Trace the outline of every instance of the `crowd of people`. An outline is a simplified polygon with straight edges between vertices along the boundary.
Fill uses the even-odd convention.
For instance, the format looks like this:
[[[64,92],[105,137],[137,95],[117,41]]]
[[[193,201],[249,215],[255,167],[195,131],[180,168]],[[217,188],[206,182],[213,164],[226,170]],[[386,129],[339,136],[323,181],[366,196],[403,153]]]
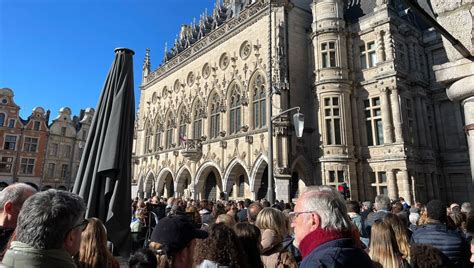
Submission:
[[[373,202],[368,201],[362,202],[346,200],[341,192],[327,186],[307,187],[294,204],[281,201],[271,205],[266,199],[253,202],[248,199],[238,201],[220,200],[216,201],[153,197],[146,201],[137,199],[133,202],[132,209],[134,217],[133,222],[140,222],[141,228],[153,231],[150,236],[145,236],[143,245],[158,257],[158,267],[424,267],[471,267],[474,262],[474,241],[470,238],[474,232],[474,214],[471,214],[471,205],[467,202],[460,205],[454,203],[447,207],[441,200],[432,200],[425,205],[418,202],[410,206],[402,197],[392,201],[387,195],[378,195]],[[168,249],[170,241],[163,240],[162,236],[171,236],[179,240],[178,234],[184,231],[175,223],[171,224],[174,228],[162,228],[163,223],[187,221],[186,230],[206,231],[208,235],[187,235],[187,239],[182,240],[179,248],[172,251]],[[137,253],[145,256],[142,248]],[[156,267],[151,265],[134,267]],[[151,226],[157,222],[156,229]],[[173,245],[180,244],[172,240]],[[178,258],[180,263],[176,264]]]
[[[385,195],[378,195],[373,202],[360,202],[344,199],[344,195],[335,189],[327,186],[311,186],[304,190],[294,204],[281,201],[271,205],[267,200],[252,201],[248,199],[238,201],[220,200],[216,201],[153,197],[148,200],[135,200],[132,205],[133,216],[130,227],[136,239],[142,239],[135,247],[128,262],[129,267],[175,268],[254,267],[289,268],[304,267],[472,267],[474,260],[474,242],[471,238],[474,231],[474,218],[470,203],[444,205],[441,200],[432,200],[425,205],[417,202],[411,206],[402,198],[391,200]],[[17,183],[7,187],[0,192],[0,251],[1,267],[99,267],[114,268],[120,266],[107,239],[107,231],[100,219],[84,217],[86,208],[84,202],[78,195],[65,191],[51,189],[40,192],[27,184]]]

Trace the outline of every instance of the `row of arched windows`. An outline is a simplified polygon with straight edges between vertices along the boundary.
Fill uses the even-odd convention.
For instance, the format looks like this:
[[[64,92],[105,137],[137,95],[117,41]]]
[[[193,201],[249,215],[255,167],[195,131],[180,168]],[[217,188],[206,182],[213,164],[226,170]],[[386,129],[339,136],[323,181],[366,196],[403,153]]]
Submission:
[[[221,99],[218,94],[214,92],[211,96],[208,103],[207,112],[201,100],[197,99],[193,105],[193,109],[191,114],[184,108],[181,109],[177,119],[177,126],[172,115],[169,111],[163,124],[158,123],[153,127],[150,122],[146,122],[145,133],[145,153],[161,150],[183,145],[187,138],[198,139],[206,135],[209,139],[216,139],[221,133],[222,129],[221,114],[223,109]],[[264,76],[260,73],[256,73],[250,83],[249,92],[252,97],[251,106],[251,124],[254,129],[262,128],[266,126],[266,100],[267,90]],[[228,129],[230,135],[239,133],[242,128],[242,106],[244,103],[241,88],[238,83],[232,83],[229,90],[227,111]],[[188,138],[188,125],[191,124],[192,136]],[[206,114],[208,114],[207,123],[208,128],[204,130],[204,121],[206,118]],[[178,133],[173,132],[176,127]]]

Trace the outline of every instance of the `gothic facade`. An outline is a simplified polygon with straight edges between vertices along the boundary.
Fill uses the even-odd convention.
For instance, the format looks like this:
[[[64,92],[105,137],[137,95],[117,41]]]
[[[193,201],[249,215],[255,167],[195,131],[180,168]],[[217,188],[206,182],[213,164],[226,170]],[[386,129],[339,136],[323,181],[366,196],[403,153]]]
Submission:
[[[448,100],[444,88],[436,82],[431,66],[448,61],[439,35],[423,24],[412,14],[405,12],[402,1],[347,1],[339,0],[273,1],[270,14],[267,0],[217,2],[212,14],[203,14],[198,22],[183,27],[172,49],[165,52],[165,60],[155,71],[151,71],[149,50],[144,62],[139,111],[137,118],[133,162],[135,193],[145,197],[154,194],[169,196],[175,195],[202,199],[241,198],[261,199],[267,194],[268,144],[267,125],[273,124],[273,169],[276,198],[286,200],[296,198],[303,186],[319,184],[338,186],[345,183],[349,186],[352,199],[372,201],[375,195],[384,193],[393,198],[401,196],[412,202],[438,198],[457,201],[468,200],[471,174],[460,106]],[[302,139],[295,136],[290,113],[268,120],[270,109],[273,116],[297,105],[305,115],[305,127]]]

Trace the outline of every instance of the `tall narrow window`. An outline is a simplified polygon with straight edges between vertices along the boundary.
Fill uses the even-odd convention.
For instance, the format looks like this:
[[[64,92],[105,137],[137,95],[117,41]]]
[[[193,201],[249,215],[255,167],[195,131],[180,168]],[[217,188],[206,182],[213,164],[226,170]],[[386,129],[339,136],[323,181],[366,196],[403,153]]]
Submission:
[[[341,125],[340,104],[339,97],[326,97],[323,102],[326,136],[326,144],[331,145],[337,145],[341,144]]]
[[[10,119],[9,121],[8,128],[14,128],[15,126],[16,120],[14,119]]]
[[[253,93],[253,114],[254,128],[261,128],[266,126],[266,88],[264,76],[260,74],[257,74],[252,87]]]
[[[48,166],[48,177],[54,177],[55,171],[55,163],[49,163]]]
[[[144,145],[145,153],[147,153],[151,152],[152,149],[151,146],[152,131],[151,124],[146,123],[145,136],[145,143]]]
[[[0,127],[3,127],[4,125],[5,119],[5,115],[6,114],[0,113]]]
[[[38,130],[36,131],[40,130],[40,122],[38,121],[34,121],[34,130]]]
[[[16,136],[8,135],[5,136],[4,149],[7,150],[15,150],[16,146],[17,138]]]
[[[28,152],[36,152],[38,144],[38,138],[25,137],[24,140],[23,151]]]
[[[321,43],[321,60],[322,68],[325,68],[336,67],[336,51],[335,44],[334,40],[329,42],[325,42]]]
[[[184,145],[187,138],[187,117],[186,119],[187,114],[185,110],[183,109],[181,112],[179,119],[179,145]]]
[[[415,142],[415,130],[414,113],[411,99],[405,99],[405,109],[407,120],[408,130],[407,128],[408,141],[410,144],[414,144]]]
[[[333,170],[329,170],[327,174],[327,179],[326,184],[334,187],[338,190],[338,186],[343,184],[345,181],[344,175],[344,171],[340,170],[337,171]]]
[[[219,98],[217,94],[214,94],[211,100],[210,111],[211,112],[210,117],[210,138],[214,138],[218,137],[220,130],[220,119],[219,102]]]
[[[169,116],[166,125],[166,147],[167,149],[171,148],[173,143],[174,143],[173,136],[173,121],[171,117],[172,116]]]
[[[202,129],[203,122],[204,112],[202,105],[203,104],[199,101],[198,100],[194,108],[194,114],[193,112],[194,117],[193,122],[193,138],[195,139],[199,139],[203,136]]]
[[[63,164],[61,167],[61,178],[65,179],[67,177],[68,171],[68,166],[67,164]]]
[[[384,143],[383,131],[381,111],[381,105],[379,97],[374,97],[364,101],[365,115],[366,124],[367,142],[368,146],[379,145]]]
[[[231,89],[230,102],[230,134],[234,134],[240,131],[241,125],[241,98],[239,86],[236,84],[234,84]]]
[[[64,145],[63,150],[63,157],[66,158],[70,158],[71,154],[71,146],[69,145]]]
[[[157,126],[155,130],[154,147],[155,151],[156,151],[160,150],[161,144],[162,129],[160,125],[158,123]]]
[[[21,159],[20,168],[20,173],[25,174],[33,174],[35,159],[29,158],[23,158]]]
[[[49,155],[53,156],[57,156],[58,148],[59,145],[56,143],[52,143],[49,150]]]
[[[67,128],[66,127],[62,127],[61,130],[61,136],[66,136],[66,135]]]

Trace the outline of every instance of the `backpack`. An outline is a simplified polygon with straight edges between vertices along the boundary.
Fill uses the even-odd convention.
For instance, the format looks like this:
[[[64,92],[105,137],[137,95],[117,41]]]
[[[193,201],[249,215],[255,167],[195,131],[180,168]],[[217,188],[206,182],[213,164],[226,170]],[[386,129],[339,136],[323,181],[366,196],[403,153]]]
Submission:
[[[280,252],[278,257],[277,268],[298,268],[298,266],[295,259],[292,254],[288,250],[284,249],[281,251]]]

